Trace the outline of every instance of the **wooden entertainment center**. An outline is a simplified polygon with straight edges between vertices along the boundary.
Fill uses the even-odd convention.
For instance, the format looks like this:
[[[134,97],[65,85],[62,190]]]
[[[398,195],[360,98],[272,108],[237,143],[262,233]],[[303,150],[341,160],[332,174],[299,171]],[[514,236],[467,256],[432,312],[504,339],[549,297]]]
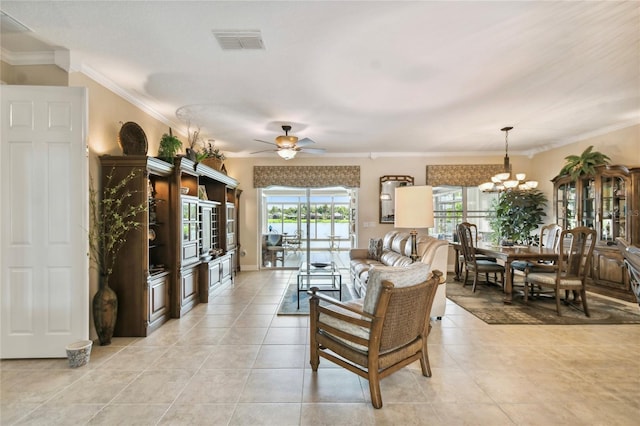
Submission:
[[[151,156],[101,156],[102,182],[111,172],[117,180],[136,170],[136,178],[128,182],[128,189],[133,192],[132,203],[148,202],[148,210],[139,219],[143,226],[130,233],[124,246],[120,252],[109,284],[118,295],[118,314],[114,336],[146,337],[171,318],[180,318],[192,309],[197,303],[208,303],[210,293],[223,284],[232,283],[239,268],[237,256],[239,238],[236,226],[240,193],[237,181],[221,172],[183,157],[176,157],[173,165]]]

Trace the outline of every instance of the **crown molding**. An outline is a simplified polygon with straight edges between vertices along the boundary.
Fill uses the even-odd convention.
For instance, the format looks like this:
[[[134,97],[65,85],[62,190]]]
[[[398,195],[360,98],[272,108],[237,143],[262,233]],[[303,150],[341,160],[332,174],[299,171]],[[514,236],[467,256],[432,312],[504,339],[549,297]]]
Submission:
[[[37,65],[51,65],[56,64],[54,51],[28,52],[13,52],[3,48],[0,51],[0,55],[2,60],[10,65],[14,66]]]

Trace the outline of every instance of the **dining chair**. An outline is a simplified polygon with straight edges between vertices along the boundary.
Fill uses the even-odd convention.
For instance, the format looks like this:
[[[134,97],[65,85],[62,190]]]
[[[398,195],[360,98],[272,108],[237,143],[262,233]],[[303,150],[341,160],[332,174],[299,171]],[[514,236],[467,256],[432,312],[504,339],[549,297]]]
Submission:
[[[429,273],[429,267],[420,262],[400,271],[387,272],[380,268],[372,268],[369,280],[369,290],[361,304],[356,302],[343,302],[319,293],[314,286],[310,291],[310,362],[313,372],[317,374],[321,357],[330,361],[368,380],[372,406],[382,408],[380,380],[409,365],[420,360],[422,375],[430,378],[431,372],[428,357],[427,339],[430,329],[430,311],[442,274],[436,270]]]
[[[535,265],[536,269],[544,270],[548,272],[535,272],[527,271],[525,287],[527,283],[553,289],[555,294],[557,315],[560,315],[560,291],[565,289],[565,303],[568,303],[568,295],[570,290],[580,293],[585,316],[590,317],[587,303],[586,292],[586,279],[590,272],[591,262],[597,234],[595,230],[587,227],[579,227],[569,230],[563,230],[560,235],[559,248],[559,258],[556,264],[550,265]]]
[[[478,232],[477,225],[473,223],[467,222],[461,222],[463,224],[470,227],[472,232],[472,242],[474,246],[477,246],[478,238]],[[460,254],[458,258],[459,266],[459,271],[463,270],[465,266],[465,259],[464,254]],[[481,254],[476,254],[476,259],[480,259],[487,260],[495,262],[497,258]]]
[[[504,280],[505,268],[494,260],[493,261],[485,258],[481,258],[476,253],[473,236],[473,226],[463,222],[457,226],[457,231],[464,258],[465,276],[463,280],[463,287],[467,282],[469,272],[473,272],[474,276],[472,291],[475,292],[479,273],[484,273],[487,284],[489,284],[489,273],[493,273],[495,282],[497,279],[497,273],[501,274],[501,285],[504,286]]]
[[[560,235],[562,231],[562,227],[554,223],[551,223],[540,228],[539,243],[541,247],[551,248],[557,252],[558,250],[560,239]],[[525,261],[515,261],[511,263],[511,279],[514,284],[514,275],[522,276],[525,284],[524,289],[524,299],[526,303],[528,299],[528,287],[526,284],[526,279],[527,271],[536,272],[545,272],[545,270],[536,269],[536,265],[545,264],[551,264],[554,262],[544,261],[540,261],[536,263]],[[532,295],[533,295],[534,290],[533,285],[530,290]]]

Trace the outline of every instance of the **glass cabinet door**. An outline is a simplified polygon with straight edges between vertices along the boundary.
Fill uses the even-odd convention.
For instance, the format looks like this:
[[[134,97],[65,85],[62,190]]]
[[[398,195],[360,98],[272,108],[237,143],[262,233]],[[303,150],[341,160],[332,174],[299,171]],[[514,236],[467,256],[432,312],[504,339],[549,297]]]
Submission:
[[[627,209],[626,202],[626,182],[624,178],[613,176],[602,176],[600,182],[602,190],[600,203],[601,209],[600,214],[602,219],[599,224],[600,229],[597,230],[602,241],[614,241],[616,237],[626,237],[626,213]]]
[[[562,229],[571,229],[577,226],[576,183],[574,182],[568,182],[557,186],[557,204],[556,208],[557,212],[558,224],[564,228]]]
[[[588,228],[595,229],[596,216],[595,195],[595,183],[594,179],[582,179],[582,195],[581,199],[582,209],[582,213],[580,219],[580,225]]]

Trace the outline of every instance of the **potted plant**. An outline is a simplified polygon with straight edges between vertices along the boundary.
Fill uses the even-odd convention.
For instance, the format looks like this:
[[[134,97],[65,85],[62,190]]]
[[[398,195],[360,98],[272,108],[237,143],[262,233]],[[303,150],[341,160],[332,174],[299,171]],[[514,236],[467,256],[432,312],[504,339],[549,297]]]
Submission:
[[[226,158],[224,154],[217,148],[214,147],[214,140],[209,140],[205,146],[204,142],[201,150],[197,152],[197,161],[201,162],[206,165],[220,171],[222,168],[223,162]]]
[[[592,151],[594,146],[590,146],[580,155],[572,155],[565,157],[566,163],[560,172],[560,175],[568,174],[572,179],[576,180],[583,175],[589,176],[595,174],[595,166],[604,165],[610,161],[609,157],[597,151]]]
[[[101,193],[95,188],[92,179],[90,187],[90,209],[91,221],[89,231],[89,252],[93,267],[99,271],[99,288],[93,299],[93,313],[95,326],[101,345],[110,345],[117,316],[117,296],[109,285],[109,279],[113,271],[118,253],[126,242],[126,237],[131,230],[141,227],[142,223],[139,219],[139,215],[147,209],[146,199],[140,203],[134,202],[132,198],[137,191],[129,189],[129,182],[137,178],[138,174],[142,174],[142,170],[133,170],[127,175],[120,179],[115,177],[115,168],[106,177]]]
[[[164,133],[159,143],[158,158],[163,160],[172,164],[176,155],[182,147],[182,143],[177,137],[172,134],[171,128],[169,134]]]
[[[518,243],[528,245],[534,243],[535,237],[530,233],[543,223],[542,218],[547,215],[544,211],[547,201],[546,196],[541,192],[537,190],[524,190],[514,189],[500,193],[498,199],[493,202],[492,207],[496,213],[490,220],[490,225],[493,231],[493,243],[508,244]]]

